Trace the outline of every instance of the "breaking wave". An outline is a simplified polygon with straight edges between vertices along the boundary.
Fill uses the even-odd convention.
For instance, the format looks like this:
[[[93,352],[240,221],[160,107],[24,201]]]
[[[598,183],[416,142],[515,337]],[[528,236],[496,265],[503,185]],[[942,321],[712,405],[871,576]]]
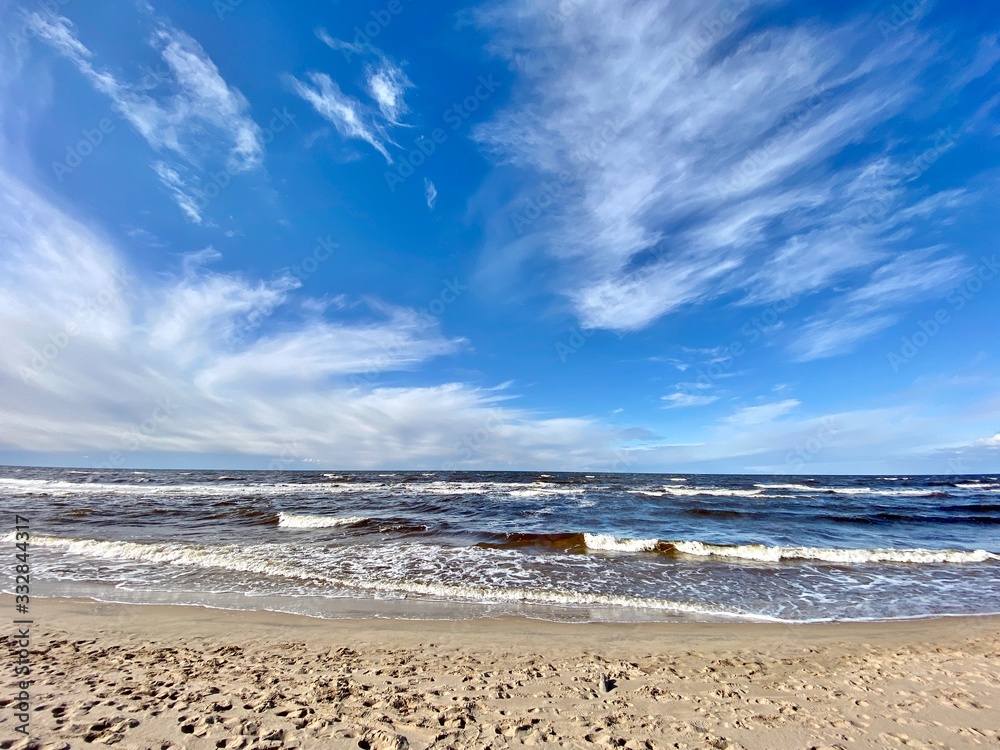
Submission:
[[[463,600],[485,603],[521,603],[570,606],[622,607],[659,610],[680,613],[765,621],[782,621],[775,617],[725,609],[714,605],[637,596],[582,592],[557,589],[529,589],[506,585],[492,586],[472,583],[425,582],[405,580],[349,578],[306,567],[268,555],[266,545],[245,547],[234,545],[203,547],[186,544],[109,541],[38,536],[31,541],[35,545],[58,548],[71,554],[117,560],[161,564],[174,564],[277,576],[293,579],[318,580],[326,584],[347,589],[413,594],[450,600]]]
[[[884,563],[888,562],[920,564],[973,563],[1000,560],[1000,556],[984,550],[970,551],[947,549],[902,548],[858,549],[790,546],[770,546],[759,544],[723,545],[698,541],[619,537],[608,534],[586,533],[512,533],[499,536],[496,541],[482,542],[477,546],[498,549],[512,549],[532,547],[555,549],[562,552],[578,552],[593,551],[634,553],[651,552],[672,556],[682,555],[765,562],[779,562],[785,560],[807,560],[847,564]]]
[[[314,515],[301,515],[282,512],[278,516],[279,520],[278,526],[289,528],[327,528],[343,526],[350,526],[365,523],[368,519],[361,516],[338,517]]]

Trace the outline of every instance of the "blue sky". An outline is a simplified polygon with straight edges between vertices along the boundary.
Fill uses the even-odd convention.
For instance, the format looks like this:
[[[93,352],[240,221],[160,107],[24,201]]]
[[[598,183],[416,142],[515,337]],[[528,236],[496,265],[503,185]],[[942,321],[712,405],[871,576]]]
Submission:
[[[500,469],[804,473],[972,473],[1000,471],[1000,268],[997,264],[1000,11],[992,3],[618,2],[267,3],[262,1],[83,3],[51,0],[0,5],[0,295],[0,463],[124,467]]]

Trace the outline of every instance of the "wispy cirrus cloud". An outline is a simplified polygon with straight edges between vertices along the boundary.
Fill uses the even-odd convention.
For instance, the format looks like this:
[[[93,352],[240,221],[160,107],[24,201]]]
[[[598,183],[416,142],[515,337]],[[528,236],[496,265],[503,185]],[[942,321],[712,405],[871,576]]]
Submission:
[[[435,206],[438,195],[437,189],[433,182],[429,179],[425,178],[424,182],[426,202],[429,210],[433,211]]]
[[[382,52],[370,44],[360,45],[333,38],[324,28],[317,28],[315,34],[322,42],[332,49],[375,58],[374,62],[367,62],[364,67],[364,90],[372,106],[348,94],[326,73],[311,71],[306,74],[308,84],[292,76],[287,77],[293,90],[313,107],[317,113],[333,125],[341,136],[347,139],[359,139],[372,146],[391,164],[392,160],[387,147],[394,144],[389,134],[390,129],[403,125],[402,118],[409,110],[405,100],[406,90],[414,87],[401,67]]]
[[[316,112],[333,125],[343,137],[358,139],[368,143],[380,153],[388,163],[392,163],[392,159],[386,147],[391,142],[385,130],[378,122],[371,109],[357,99],[344,93],[337,84],[326,74],[313,71],[307,74],[308,83],[293,77],[288,78],[292,89],[303,99],[314,107]]]
[[[955,84],[961,86],[987,75],[1000,61],[1000,34],[991,34],[981,39],[975,56]]]
[[[191,193],[188,185],[176,170],[168,164],[162,161],[155,161],[152,166],[160,180],[161,184],[168,190],[183,213],[193,222],[199,225],[202,221],[202,212],[199,203]]]
[[[701,394],[679,391],[660,398],[665,402],[664,408],[678,408],[708,405],[718,400],[720,396],[714,395]]]
[[[315,33],[318,38],[331,49],[338,51],[345,51],[360,54],[364,52],[366,48],[364,45],[348,42],[334,38],[323,27],[315,29]]]
[[[798,359],[803,361],[832,356],[849,350],[858,341],[892,325],[898,320],[901,310],[909,304],[922,301],[933,295],[945,293],[967,270],[959,258],[953,256],[935,257],[931,249],[902,255],[879,267],[866,282],[835,300],[826,310],[807,321],[800,330],[792,348]]]
[[[509,61],[519,76],[510,104],[475,130],[475,138],[497,162],[517,168],[525,183],[510,212],[557,176],[563,189],[528,237],[514,237],[509,227],[493,231],[483,263],[492,269],[539,251],[559,260],[559,285],[583,326],[624,332],[639,329],[685,305],[701,304],[727,296],[740,304],[756,304],[858,284],[906,250],[906,224],[917,219],[929,221],[953,211],[962,191],[947,191],[949,202],[915,188],[910,161],[926,144],[889,135],[889,124],[923,95],[921,77],[935,60],[936,44],[913,22],[885,40],[869,16],[837,23],[805,21],[792,25],[768,25],[761,14],[774,5],[604,0],[574,6],[571,12],[554,16],[546,5],[523,0],[505,0],[487,5],[476,18],[492,36],[492,51]],[[881,315],[873,307],[858,329],[879,330]],[[984,43],[980,68],[991,64],[991,47]],[[875,203],[882,207],[876,220],[869,217]],[[925,215],[909,213],[922,202]]]
[[[788,414],[801,405],[800,401],[793,399],[786,399],[781,401],[753,406],[743,407],[722,420],[725,424],[734,426],[745,427],[769,423]]]
[[[150,35],[149,43],[161,56],[166,66],[162,87],[130,83],[95,64],[96,55],[77,37],[72,21],[63,16],[45,16],[32,12],[27,17],[28,26],[37,37],[71,62],[97,91],[109,98],[113,107],[162,157],[153,162],[153,169],[185,215],[194,223],[201,223],[202,217],[195,194],[198,184],[197,176],[185,178],[178,163],[169,164],[164,160],[171,154],[198,169],[216,164],[218,150],[226,152],[225,167],[232,174],[250,171],[261,165],[264,151],[262,130],[251,117],[249,104],[241,92],[226,83],[216,65],[193,37],[161,21]]]

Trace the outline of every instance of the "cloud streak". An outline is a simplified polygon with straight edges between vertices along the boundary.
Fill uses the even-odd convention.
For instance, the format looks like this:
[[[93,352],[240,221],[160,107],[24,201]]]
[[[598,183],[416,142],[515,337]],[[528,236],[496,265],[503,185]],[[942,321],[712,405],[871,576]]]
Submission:
[[[424,182],[426,202],[429,210],[433,211],[435,206],[438,195],[438,192],[433,182],[429,179],[425,178]]]
[[[624,332],[640,329],[677,310],[732,295],[739,304],[750,305],[828,290],[833,284],[865,285],[864,277],[889,272],[909,221],[945,215],[955,204],[921,197],[930,215],[909,214],[918,202],[903,160],[907,148],[879,133],[920,95],[919,77],[933,60],[934,45],[911,23],[886,41],[870,32],[871,19],[861,18],[836,25],[808,21],[792,26],[769,26],[760,22],[758,5],[606,0],[578,5],[558,20],[528,0],[508,0],[488,5],[476,18],[492,36],[492,51],[507,60],[521,75],[510,104],[475,130],[475,138],[498,163],[516,168],[525,181],[511,213],[546,181],[558,179],[564,188],[529,237],[513,239],[510,228],[495,230],[487,243],[485,264],[515,264],[536,249],[558,260],[559,284],[582,326]],[[883,318],[877,309],[844,301],[856,312],[860,331],[878,331]],[[875,221],[865,218],[876,199],[893,208]],[[992,65],[992,46],[985,44],[977,67]],[[853,341],[829,348],[844,351]]]
[[[390,130],[403,125],[402,118],[409,110],[405,100],[406,91],[414,86],[400,66],[370,44],[360,45],[332,38],[323,27],[315,30],[317,37],[331,49],[376,58],[374,62],[366,63],[364,69],[364,89],[373,107],[346,93],[327,73],[313,71],[307,72],[308,83],[289,75],[288,80],[294,92],[311,105],[318,114],[332,124],[344,139],[357,139],[367,143],[377,150],[389,164],[394,163],[387,147],[395,145],[389,134]]]
[[[896,258],[878,268],[865,283],[837,299],[822,313],[809,320],[802,328],[793,348],[799,360],[804,361],[828,357],[850,350],[855,343],[896,323],[901,309],[908,305],[945,292],[958,281],[966,269],[959,259],[951,256],[934,258],[932,251],[916,251]]]
[[[379,125],[370,109],[360,101],[344,93],[340,88],[327,74],[313,71],[307,74],[308,83],[293,77],[288,78],[293,91],[312,106],[319,115],[332,124],[343,137],[362,140],[375,148],[391,165],[392,159],[386,147],[386,143],[391,143],[383,128]]]
[[[62,16],[45,17],[34,12],[27,17],[29,27],[36,36],[72,63],[94,88],[109,99],[113,107],[162,158],[153,162],[153,169],[187,218],[201,224],[202,218],[195,194],[197,180],[184,179],[179,164],[165,161],[169,152],[198,169],[215,162],[217,149],[226,151],[225,168],[232,174],[247,172],[261,166],[264,152],[262,129],[251,119],[249,103],[240,91],[228,85],[215,64],[196,40],[184,32],[162,23],[150,34],[149,43],[160,55],[166,66],[162,81],[141,85],[125,81],[94,63],[95,54],[80,41],[70,20]],[[161,84],[167,84],[161,92],[153,93]]]

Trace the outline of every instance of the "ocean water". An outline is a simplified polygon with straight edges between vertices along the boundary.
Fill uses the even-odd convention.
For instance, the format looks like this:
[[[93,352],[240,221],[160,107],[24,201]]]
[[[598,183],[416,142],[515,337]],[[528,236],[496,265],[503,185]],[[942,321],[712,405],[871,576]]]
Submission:
[[[230,608],[267,609],[329,617],[365,615],[449,618],[513,615],[572,621],[724,620],[773,621],[869,620],[1000,613],[1000,479],[996,476],[758,476],[480,472],[251,472],[91,470],[0,467],[0,496],[11,526],[3,538],[12,545],[13,513],[30,518],[33,596],[84,596],[118,602],[171,602]]]

